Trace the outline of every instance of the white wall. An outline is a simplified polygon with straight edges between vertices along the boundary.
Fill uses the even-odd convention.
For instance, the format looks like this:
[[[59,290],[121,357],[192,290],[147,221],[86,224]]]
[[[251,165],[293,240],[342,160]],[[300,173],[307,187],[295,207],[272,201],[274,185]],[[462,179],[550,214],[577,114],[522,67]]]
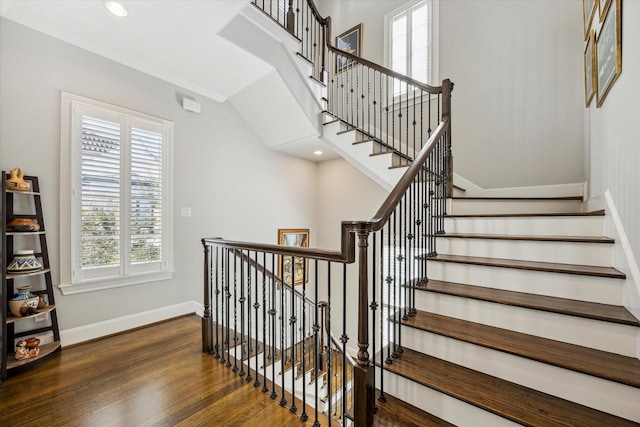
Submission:
[[[584,182],[583,144],[582,27],[582,0],[505,1],[501,0],[439,0],[439,79],[450,78],[455,84],[452,101],[454,170],[461,176],[486,189]],[[349,0],[319,0],[320,11],[333,17],[332,37],[360,22],[364,22],[363,57],[382,64],[384,41],[384,15],[402,5],[401,1]]]
[[[640,154],[640,2],[633,0],[622,0],[622,72],[606,97],[600,109],[596,107],[595,97],[589,108],[584,110],[584,116],[588,149],[587,153],[588,175],[588,197],[598,204],[602,204],[602,197],[607,190],[616,209],[628,242],[627,254],[616,251],[615,265],[619,267],[631,262],[624,270],[629,277],[635,272],[635,298],[626,293],[626,304],[631,305],[637,315],[640,315],[640,279],[638,269],[640,261],[640,193],[638,185],[640,181],[640,170],[638,164]],[[630,259],[624,260],[630,253],[634,253]],[[625,236],[617,236],[619,243]]]
[[[0,166],[4,171],[19,165],[26,173],[40,176],[48,243],[55,285],[59,283],[59,266],[66,254],[59,254],[60,239],[69,238],[59,234],[59,185],[60,91],[65,91],[175,121],[175,273],[172,280],[66,296],[55,290],[61,328],[66,330],[193,300],[202,302],[202,237],[220,236],[230,239],[277,243],[277,228],[311,228],[314,246],[316,209],[316,164],[267,150],[231,107],[192,94],[182,89],[4,19],[0,19]],[[180,108],[182,95],[191,96],[202,104],[202,114],[196,115]],[[183,219],[179,214],[182,206],[192,208],[193,217]]]

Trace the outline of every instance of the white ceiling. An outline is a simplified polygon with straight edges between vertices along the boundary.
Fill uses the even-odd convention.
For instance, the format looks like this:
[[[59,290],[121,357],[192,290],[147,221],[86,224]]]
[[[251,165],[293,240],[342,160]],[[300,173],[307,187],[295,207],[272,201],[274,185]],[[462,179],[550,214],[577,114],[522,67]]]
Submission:
[[[121,0],[130,13],[127,17],[119,18],[109,13],[101,0],[0,0],[0,16],[98,54],[222,103],[248,85],[270,72],[273,68],[258,58],[238,48],[216,34],[239,12],[249,4],[250,0]]]

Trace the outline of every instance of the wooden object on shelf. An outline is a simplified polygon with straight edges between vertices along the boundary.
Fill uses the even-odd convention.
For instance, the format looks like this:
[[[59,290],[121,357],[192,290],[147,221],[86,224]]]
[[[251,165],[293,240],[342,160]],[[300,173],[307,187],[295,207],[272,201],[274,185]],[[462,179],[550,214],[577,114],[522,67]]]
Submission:
[[[0,378],[4,381],[11,369],[37,361],[61,349],[56,307],[54,299],[53,287],[39,183],[38,178],[34,176],[23,176],[25,182],[29,182],[29,191],[22,191],[9,186],[8,176],[6,172],[2,172],[2,201],[1,229],[2,233],[0,274],[1,278],[0,295],[1,332],[0,339]],[[6,270],[13,257],[15,247],[20,248],[25,244],[19,239],[30,239],[27,243],[36,242],[39,248],[34,251],[42,266],[39,270],[20,273],[11,273]],[[39,307],[34,314],[19,317],[10,313],[8,302],[16,292],[17,287],[26,284],[31,285],[31,293],[44,299],[44,304],[40,302]],[[15,355],[16,343],[32,337],[44,338],[38,348],[37,355],[17,360]],[[36,231],[28,231],[8,230],[8,225],[18,219],[29,219],[40,228]],[[14,198],[24,198],[33,205],[35,213],[16,212],[14,208]],[[35,320],[45,317],[46,325],[29,329],[21,328],[17,331],[16,324],[23,322],[31,327]],[[21,203],[15,206],[27,205],[27,203]]]

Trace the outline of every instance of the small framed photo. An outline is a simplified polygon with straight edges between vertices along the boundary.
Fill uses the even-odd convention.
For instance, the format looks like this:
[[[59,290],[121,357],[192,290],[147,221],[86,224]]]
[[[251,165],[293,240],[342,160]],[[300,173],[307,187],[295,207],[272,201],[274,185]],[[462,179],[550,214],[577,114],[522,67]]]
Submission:
[[[595,45],[595,31],[591,29],[586,45],[584,55],[584,65],[585,87],[585,107],[589,106],[596,90],[595,81],[595,57],[594,53]]]
[[[352,28],[337,36],[335,42],[335,46],[339,49],[357,56],[361,56],[362,48],[362,22]],[[338,54],[336,61],[336,72],[340,72],[349,68],[353,65],[354,61],[349,58],[339,55]]]
[[[586,41],[589,36],[594,16],[596,13],[596,11],[599,7],[600,0],[583,0],[583,10],[584,32],[584,38]]]
[[[612,86],[617,79],[621,72],[622,67],[621,24],[621,0],[611,0],[607,8],[603,23],[597,36],[595,54],[596,76],[596,106],[599,108],[603,103]]]
[[[306,263],[302,257],[283,256],[278,258],[278,276],[281,277],[284,283],[291,286],[291,284],[298,285],[308,282],[308,260]],[[278,245],[309,248],[309,229],[278,229]]]

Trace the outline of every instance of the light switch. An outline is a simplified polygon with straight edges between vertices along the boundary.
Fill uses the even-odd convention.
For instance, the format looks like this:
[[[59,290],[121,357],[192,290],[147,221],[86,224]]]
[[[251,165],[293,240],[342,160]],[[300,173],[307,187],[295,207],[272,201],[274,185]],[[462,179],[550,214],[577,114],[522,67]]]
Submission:
[[[189,207],[181,207],[181,217],[191,217],[191,208]]]

